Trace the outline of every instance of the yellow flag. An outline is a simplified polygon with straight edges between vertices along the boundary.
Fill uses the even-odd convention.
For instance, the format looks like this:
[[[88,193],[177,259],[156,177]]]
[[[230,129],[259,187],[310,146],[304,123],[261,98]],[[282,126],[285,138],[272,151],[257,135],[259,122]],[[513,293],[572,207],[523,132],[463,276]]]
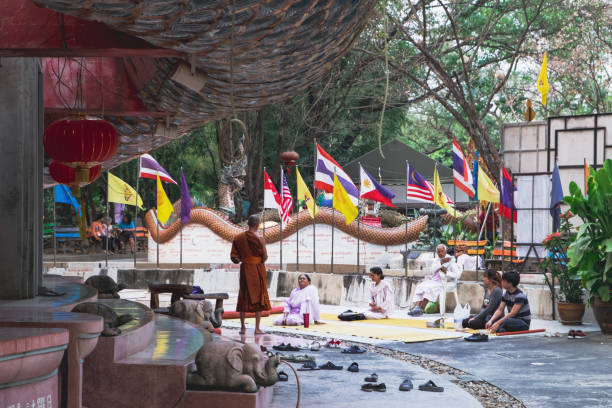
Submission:
[[[297,190],[297,198],[298,202],[304,201],[309,211],[311,217],[314,218],[318,211],[318,207],[315,202],[312,196],[297,167],[296,166]]]
[[[346,191],[340,182],[336,174],[334,172],[333,202],[333,207],[344,215],[347,225],[351,223],[358,215],[358,210],[352,202]]]
[[[161,181],[158,174],[157,175],[157,216],[160,222],[163,223],[167,222],[171,214],[174,212],[173,207],[164,190],[162,186]]]
[[[547,54],[545,51],[543,60],[538,77],[537,88],[541,94],[542,98],[542,105],[546,105],[547,96],[549,89],[549,85],[547,77]]]
[[[108,192],[107,201],[119,203],[127,205],[137,205],[141,209],[143,209],[143,202],[141,198],[131,186],[119,178],[108,172]]]
[[[478,172],[478,187],[477,185],[478,193],[477,191],[479,201],[485,201],[493,203],[500,203],[500,195],[499,191],[494,184],[482,169],[483,168],[479,167]]]
[[[442,189],[437,169],[437,165],[434,170],[434,203],[440,207],[444,209],[450,214],[454,214],[454,209],[450,206]]]

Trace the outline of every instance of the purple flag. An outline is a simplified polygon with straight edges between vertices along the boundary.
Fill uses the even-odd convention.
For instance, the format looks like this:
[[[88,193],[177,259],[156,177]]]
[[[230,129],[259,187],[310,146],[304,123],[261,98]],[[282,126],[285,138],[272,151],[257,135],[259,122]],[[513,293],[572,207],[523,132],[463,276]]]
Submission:
[[[181,167],[181,172],[180,176],[181,180],[181,223],[184,224],[188,222],[190,218],[190,213],[192,205],[192,201],[182,168]]]
[[[125,205],[120,203],[113,203],[114,205],[114,219],[116,224],[119,224],[122,220],[122,212],[124,211],[125,207]]]

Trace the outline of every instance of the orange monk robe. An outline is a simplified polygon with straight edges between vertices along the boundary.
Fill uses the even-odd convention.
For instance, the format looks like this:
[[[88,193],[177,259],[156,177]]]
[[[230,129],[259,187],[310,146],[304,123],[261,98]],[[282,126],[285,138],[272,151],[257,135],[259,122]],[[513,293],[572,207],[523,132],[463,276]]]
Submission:
[[[264,241],[254,233],[247,231],[238,235],[234,240],[231,252],[231,258],[234,263],[241,262],[240,271],[240,281],[238,298],[236,310],[239,312],[255,312],[259,311],[270,310],[271,306],[267,291],[266,270],[264,263],[267,259],[267,253]]]

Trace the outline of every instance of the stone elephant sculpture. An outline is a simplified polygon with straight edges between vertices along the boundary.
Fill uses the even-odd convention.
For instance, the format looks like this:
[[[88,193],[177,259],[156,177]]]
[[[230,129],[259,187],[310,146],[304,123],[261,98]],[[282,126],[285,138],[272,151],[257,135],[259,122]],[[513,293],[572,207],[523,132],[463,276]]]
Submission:
[[[259,386],[271,386],[279,380],[276,369],[280,362],[280,357],[276,356],[269,358],[255,345],[238,343],[233,341],[209,341],[202,346],[196,355],[195,362],[198,371],[188,374],[187,381],[188,388],[200,390],[220,389],[241,392],[256,392]]]
[[[222,317],[224,310],[221,308],[214,310],[211,302],[205,300],[201,301],[195,300],[189,300],[187,299],[174,302],[170,307],[169,314],[174,317],[189,321],[211,332],[216,328],[220,327],[222,323]]]

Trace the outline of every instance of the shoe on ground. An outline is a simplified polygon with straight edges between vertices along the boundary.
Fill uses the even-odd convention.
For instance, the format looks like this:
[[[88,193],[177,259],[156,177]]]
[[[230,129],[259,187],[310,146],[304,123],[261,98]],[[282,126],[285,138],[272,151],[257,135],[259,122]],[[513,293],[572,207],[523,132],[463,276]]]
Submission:
[[[465,341],[472,342],[487,342],[488,340],[488,335],[480,333],[476,333],[464,338]]]
[[[412,309],[412,310],[408,312],[408,315],[415,317],[421,316],[425,313],[424,312],[420,307],[417,306]]]
[[[399,389],[401,391],[409,391],[413,389],[413,384],[411,380],[410,379],[406,379],[400,384]]]
[[[305,363],[304,363],[302,367],[297,369],[297,371],[310,371],[319,370],[319,369],[314,361],[309,361]]]
[[[279,351],[300,351],[300,348],[298,347],[293,346],[290,344],[280,343],[282,344],[273,346],[273,349]]]
[[[575,339],[576,337],[576,331],[572,329],[568,333],[568,339]]]
[[[284,382],[288,381],[288,374],[283,371],[279,371],[277,374],[279,379],[279,381]]]
[[[575,333],[575,338],[578,339],[582,339],[586,337],[586,335],[583,331],[579,330],[576,330]]]
[[[367,392],[372,392],[374,384],[370,383],[366,383],[361,386],[361,390]]]
[[[443,392],[445,388],[436,385],[433,381],[430,380],[425,383],[420,385],[419,386],[419,390],[423,391],[434,392]]]
[[[359,372],[359,367],[357,362],[353,362],[347,369],[347,371],[352,372]]]
[[[386,387],[385,383],[381,383],[379,384],[374,384],[372,385],[372,389],[373,391],[382,392],[386,392]]]
[[[355,345],[351,346],[342,350],[341,352],[347,354],[359,354],[364,353],[367,351],[365,349]]]
[[[372,374],[364,379],[365,382],[374,383],[378,381],[378,375],[376,373],[372,373]]]
[[[338,366],[333,363],[330,361],[328,361],[328,362],[320,366],[319,365],[319,369],[326,370],[342,370],[343,368],[343,366]]]

